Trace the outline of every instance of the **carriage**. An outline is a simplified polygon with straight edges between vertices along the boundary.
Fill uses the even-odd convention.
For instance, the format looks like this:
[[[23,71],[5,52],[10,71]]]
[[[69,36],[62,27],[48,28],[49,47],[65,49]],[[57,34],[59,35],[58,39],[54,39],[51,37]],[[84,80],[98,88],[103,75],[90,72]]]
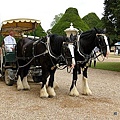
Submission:
[[[19,39],[19,38],[24,37],[29,37],[25,35],[24,36],[22,35],[26,32],[34,31],[38,24],[39,26],[40,22],[39,20],[31,19],[21,18],[19,19],[13,19],[7,20],[2,22],[1,26],[1,30],[0,32],[2,36],[4,36],[9,35],[9,31],[12,30],[16,31],[15,32],[15,37]],[[1,78],[5,81],[6,85],[11,86],[13,85],[16,80],[16,73],[17,69],[16,64],[17,66],[16,60],[17,62],[16,53],[17,51],[15,50],[11,52],[7,52],[5,49],[5,47],[1,47],[1,61],[0,65],[1,65],[0,69],[1,73]],[[36,37],[32,36],[30,37],[34,37],[34,38]],[[39,75],[41,75],[40,73]]]
[[[92,50],[96,47],[98,47],[100,51],[104,56],[108,55],[109,51],[109,46],[107,38],[104,33],[105,32],[95,28],[94,29],[84,32],[79,36],[77,35],[73,36],[71,33],[70,37],[55,35],[53,34],[37,41],[37,42],[33,41],[28,45],[28,41],[29,43],[30,39],[25,39],[25,38],[18,41],[16,46],[17,50],[16,51],[9,54],[3,49],[2,48],[1,61],[1,68],[2,78],[4,78],[6,84],[9,85],[13,85],[17,75],[17,91],[18,90],[28,90],[31,88],[30,87],[27,80],[28,71],[33,67],[32,70],[33,74],[31,74],[37,78],[37,74],[38,72],[38,77],[41,75],[41,81],[42,83],[40,91],[40,97],[52,97],[56,96],[56,94],[54,88],[54,76],[55,72],[57,69],[57,65],[63,60],[65,61],[67,66],[71,66],[74,65],[73,68],[73,78],[69,94],[72,96],[77,96],[80,94],[77,90],[76,84],[77,80],[77,64],[79,64],[82,69],[82,73],[83,75],[82,79],[83,83],[83,94],[88,95],[92,94],[91,90],[89,88],[87,80],[87,75],[88,63],[90,59]],[[22,32],[33,30],[40,22],[35,20],[27,20],[21,19],[23,20],[11,20],[10,22],[6,21],[2,23],[1,33],[2,35],[6,34],[8,30],[12,28],[16,31],[17,31],[16,35],[20,36]],[[19,59],[19,57],[23,57],[24,55],[22,51],[22,49],[24,49],[26,54],[25,55],[26,58],[28,54],[32,59],[28,58],[30,61],[36,58],[34,62],[33,66],[30,66],[33,64],[27,64],[30,63],[23,59]],[[47,79],[49,76],[48,85],[46,88]],[[39,74],[41,69],[42,70],[42,74]],[[23,65],[19,67],[17,65]],[[25,43],[27,46],[24,47]],[[43,42],[43,41],[47,41],[48,42]]]

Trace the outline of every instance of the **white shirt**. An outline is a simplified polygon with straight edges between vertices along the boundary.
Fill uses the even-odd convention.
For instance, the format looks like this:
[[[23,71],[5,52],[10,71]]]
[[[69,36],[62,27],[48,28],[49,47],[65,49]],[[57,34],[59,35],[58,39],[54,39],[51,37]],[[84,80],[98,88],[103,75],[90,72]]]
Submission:
[[[11,52],[14,47],[15,47],[16,43],[16,42],[15,38],[9,35],[10,36],[6,36],[4,39],[4,43],[6,51],[7,51]]]

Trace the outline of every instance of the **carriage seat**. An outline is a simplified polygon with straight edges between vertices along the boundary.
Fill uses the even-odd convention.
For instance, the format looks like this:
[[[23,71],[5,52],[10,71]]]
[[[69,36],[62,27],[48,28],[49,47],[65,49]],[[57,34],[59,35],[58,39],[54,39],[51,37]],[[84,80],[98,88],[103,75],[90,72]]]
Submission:
[[[15,62],[16,61],[15,52],[5,52],[5,62]]]
[[[2,46],[2,52],[4,59],[5,64],[7,62],[15,62],[16,61],[15,56],[16,52],[15,54],[15,50],[11,52],[6,51],[4,46],[3,48]]]

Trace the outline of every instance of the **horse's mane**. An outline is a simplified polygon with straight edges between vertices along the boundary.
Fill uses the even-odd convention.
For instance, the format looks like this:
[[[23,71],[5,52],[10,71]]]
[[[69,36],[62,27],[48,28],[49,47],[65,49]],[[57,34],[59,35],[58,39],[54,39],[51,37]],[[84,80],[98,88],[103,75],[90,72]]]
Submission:
[[[80,37],[80,39],[87,40],[89,39],[90,41],[94,39],[96,35],[96,31],[93,29],[82,33]]]
[[[51,49],[54,54],[59,55],[61,54],[61,47],[64,40],[65,42],[65,37],[63,36],[59,36],[55,34],[51,34],[50,37],[50,43]]]
[[[96,42],[96,35],[97,31],[94,29],[87,31],[82,33],[80,36],[79,42],[78,47],[79,45],[79,50],[87,54],[90,54],[92,50],[93,49],[94,49]]]

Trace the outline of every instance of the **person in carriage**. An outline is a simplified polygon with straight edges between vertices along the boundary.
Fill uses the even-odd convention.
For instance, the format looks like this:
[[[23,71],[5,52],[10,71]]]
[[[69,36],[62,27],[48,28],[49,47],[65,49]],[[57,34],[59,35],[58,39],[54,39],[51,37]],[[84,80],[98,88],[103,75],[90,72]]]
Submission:
[[[3,45],[5,48],[6,53],[7,52],[11,52],[14,51],[16,43],[16,41],[14,37],[14,31],[12,30],[10,30],[9,35],[4,38]]]

